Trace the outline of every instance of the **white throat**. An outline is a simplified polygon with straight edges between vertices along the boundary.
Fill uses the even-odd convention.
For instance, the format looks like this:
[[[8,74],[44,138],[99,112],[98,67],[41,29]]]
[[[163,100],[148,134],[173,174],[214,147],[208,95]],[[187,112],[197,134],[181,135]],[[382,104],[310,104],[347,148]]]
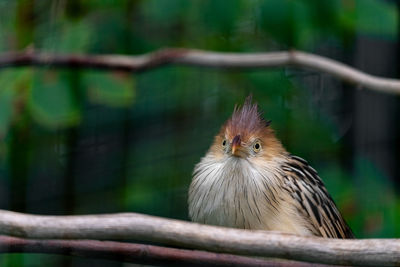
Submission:
[[[245,159],[231,156],[218,159],[212,154],[208,153],[195,167],[191,186],[189,192],[189,215],[193,221],[209,224],[231,227],[251,229],[269,229],[276,223],[276,208],[279,204],[279,199],[276,198],[273,188],[279,183],[279,178],[273,175],[279,167],[279,158],[267,165],[258,165],[256,160],[251,162]]]

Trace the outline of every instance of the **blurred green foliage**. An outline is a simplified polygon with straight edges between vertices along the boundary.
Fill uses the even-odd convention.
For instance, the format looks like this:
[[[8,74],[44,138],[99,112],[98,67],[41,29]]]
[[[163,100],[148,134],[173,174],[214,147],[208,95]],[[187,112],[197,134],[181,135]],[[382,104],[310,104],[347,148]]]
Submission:
[[[84,86],[88,91],[88,95],[89,99],[95,103],[118,107],[126,107],[132,104],[134,99],[135,94],[135,90],[134,79],[129,75],[122,73],[109,73],[89,72],[84,73]],[[114,90],[110,90],[111,87]]]
[[[77,106],[77,100],[74,96],[74,92],[69,85],[68,80],[69,76],[62,72],[36,70],[34,76],[28,98],[30,110],[32,117],[45,126],[56,128],[62,126],[74,125],[78,123],[80,114],[79,109]]]
[[[24,180],[23,186],[27,186],[25,211],[40,210],[28,199],[38,199],[50,206],[48,213],[87,213],[117,211],[133,211],[175,218],[187,219],[186,192],[194,165],[204,154],[218,129],[231,112],[235,103],[242,103],[247,94],[252,93],[288,150],[309,160],[320,173],[328,188],[358,237],[400,237],[400,202],[393,189],[392,183],[380,170],[361,155],[356,155],[355,171],[351,173],[340,164],[344,144],[337,137],[338,126],[312,102],[309,91],[290,77],[285,69],[233,71],[177,67],[166,67],[133,75],[111,71],[77,70],[60,70],[50,66],[43,68],[7,68],[0,70],[0,186],[12,185],[15,180]],[[166,47],[182,47],[221,51],[249,52],[296,48],[311,51],[318,47],[330,44],[343,50],[350,49],[356,33],[391,40],[396,40],[398,28],[398,10],[393,2],[373,0],[265,0],[209,0],[77,1],[44,1],[21,0],[17,1],[0,1],[0,52],[28,49],[56,53],[112,54],[139,54]],[[74,201],[71,210],[56,210],[47,198],[31,197],[44,184],[48,184],[49,195],[58,188],[70,186],[62,179],[70,179]],[[74,136],[85,140],[83,147],[97,155],[92,165],[68,164],[78,154],[72,148]],[[103,148],[109,140],[119,139],[121,134],[124,141],[123,151]],[[18,266],[22,259],[17,256],[0,256],[0,263]],[[26,264],[33,261],[31,256],[23,256]],[[48,262],[54,263],[54,256],[44,256]],[[90,144],[92,139],[101,141]],[[73,167],[76,172],[67,172]]]

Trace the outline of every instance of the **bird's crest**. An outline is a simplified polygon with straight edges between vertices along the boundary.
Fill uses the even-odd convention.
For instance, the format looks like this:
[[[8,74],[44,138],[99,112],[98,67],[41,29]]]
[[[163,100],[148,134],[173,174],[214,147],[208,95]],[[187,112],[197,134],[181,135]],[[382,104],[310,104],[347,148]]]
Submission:
[[[231,117],[227,122],[226,129],[230,134],[234,136],[239,134],[244,137],[248,137],[252,135],[256,134],[266,129],[265,128],[270,125],[270,121],[265,121],[258,109],[257,103],[252,103],[252,97],[250,94],[246,99],[243,106],[235,106],[233,113]]]

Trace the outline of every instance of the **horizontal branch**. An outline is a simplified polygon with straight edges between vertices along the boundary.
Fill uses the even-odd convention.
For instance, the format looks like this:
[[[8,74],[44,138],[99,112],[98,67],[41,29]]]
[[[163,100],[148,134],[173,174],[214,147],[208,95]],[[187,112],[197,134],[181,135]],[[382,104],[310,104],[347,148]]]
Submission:
[[[215,253],[202,251],[172,248],[149,245],[110,241],[86,240],[53,240],[25,239],[7,236],[0,236],[0,253],[36,253],[65,255],[127,262],[131,263],[151,265],[174,266],[211,266],[270,267],[304,267],[308,266],[315,267],[327,267],[327,265],[314,264],[272,259],[262,259],[226,254]]]
[[[294,66],[302,68],[308,68],[327,73],[363,88],[389,93],[400,94],[400,80],[378,77],[367,74],[337,61],[324,57],[308,53],[297,51],[290,51],[259,53],[224,53],[185,49],[165,49],[150,53],[136,56],[114,55],[84,55],[52,54],[38,53],[29,51],[20,53],[7,53],[0,55],[0,68],[15,66],[44,66],[106,69],[121,70],[136,72],[143,71],[148,69],[160,67],[167,64],[174,64],[190,66],[197,66],[223,68],[261,68]]]
[[[134,240],[154,242],[161,244],[216,252],[242,255],[278,258],[320,263],[342,265],[375,266],[391,266],[400,264],[400,240],[394,239],[375,239],[353,240],[329,239],[314,237],[306,237],[274,232],[242,230],[204,225],[188,222],[133,213],[71,216],[49,216],[31,215],[2,210],[0,210],[0,234],[29,238],[42,239],[71,239]]]

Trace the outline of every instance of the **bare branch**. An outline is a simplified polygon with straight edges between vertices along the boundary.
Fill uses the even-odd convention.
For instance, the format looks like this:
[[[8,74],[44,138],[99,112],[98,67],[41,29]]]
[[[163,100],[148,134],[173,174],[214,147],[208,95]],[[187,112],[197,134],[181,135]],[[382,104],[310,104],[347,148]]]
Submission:
[[[39,239],[72,239],[135,240],[155,242],[161,244],[225,253],[253,256],[280,258],[319,263],[343,265],[374,266],[391,266],[400,264],[400,240],[394,239],[375,239],[353,240],[329,239],[314,237],[305,237],[274,232],[242,230],[211,226],[133,213],[109,214],[99,215],[63,216],[49,216],[31,215],[0,210],[0,234]]]
[[[89,258],[103,259],[141,264],[159,265],[168,266],[233,266],[254,267],[258,266],[273,267],[304,267],[308,266],[315,267],[326,267],[327,265],[304,263],[284,260],[268,259],[260,259],[226,254],[222,254],[202,251],[171,248],[149,245],[110,241],[86,240],[39,240],[25,239],[6,236],[0,236],[0,253],[37,253],[54,254],[75,256]]]
[[[263,68],[293,66],[313,69],[322,72],[328,73],[338,78],[359,86],[359,87],[389,93],[400,94],[400,81],[395,79],[383,78],[370,75],[331,59],[308,53],[297,51],[290,51],[259,53],[223,53],[184,49],[165,49],[142,55],[136,56],[114,55],[70,55],[66,54],[62,55],[31,52],[15,53],[8,53],[0,55],[0,68],[15,66],[26,66],[30,65],[39,66],[108,69],[138,72],[153,68],[160,67],[167,64],[172,64],[221,68]]]

